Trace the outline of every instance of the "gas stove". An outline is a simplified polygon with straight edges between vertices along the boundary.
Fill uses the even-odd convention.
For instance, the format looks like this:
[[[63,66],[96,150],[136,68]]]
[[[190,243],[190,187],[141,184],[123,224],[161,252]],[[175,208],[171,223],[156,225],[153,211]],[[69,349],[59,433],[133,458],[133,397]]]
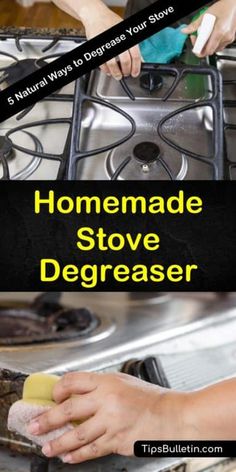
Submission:
[[[10,319],[10,326],[14,326],[12,317],[15,321],[15,326],[11,333],[11,343],[7,332],[7,343],[2,332],[0,339],[0,398],[1,412],[0,435],[0,460],[4,472],[23,471],[46,472],[60,470],[67,472],[73,469],[54,461],[46,462],[34,446],[18,436],[13,435],[6,430],[6,420],[9,406],[21,396],[23,382],[27,374],[37,371],[59,374],[74,370],[109,372],[123,371],[152,383],[182,390],[193,390],[222,379],[235,376],[236,370],[235,342],[236,338],[236,294],[184,294],[94,293],[92,297],[85,293],[55,294],[9,293],[0,295],[0,319],[3,318],[3,332],[7,327],[6,318]],[[197,460],[187,461],[174,459],[150,460],[131,459],[113,456],[72,468],[75,470],[97,472],[102,471],[135,471],[154,472],[173,469],[200,470],[221,464],[224,471],[232,469],[236,465],[230,460],[219,461]],[[46,337],[42,325],[48,327]],[[22,326],[26,327],[22,337]]]
[[[211,180],[234,179],[235,172],[232,163],[234,148],[232,133],[236,124],[233,105],[236,99],[234,82],[229,85],[228,67],[222,67],[216,57],[218,68],[205,61],[199,62],[192,54],[189,44],[180,59],[171,65],[143,64],[141,76],[137,79],[127,78],[118,82],[97,70],[60,90],[51,96],[0,125],[0,142],[1,178],[16,180],[34,179],[45,180],[197,180]],[[3,89],[25,75],[36,70],[82,43],[83,39],[67,36],[55,39],[44,37],[28,37],[23,34],[19,37],[9,37],[0,34],[0,88]],[[223,113],[222,76],[224,80],[223,94],[225,107],[230,107],[232,118],[229,123]],[[236,58],[236,46],[225,51]],[[231,60],[231,75],[235,70],[235,61]]]

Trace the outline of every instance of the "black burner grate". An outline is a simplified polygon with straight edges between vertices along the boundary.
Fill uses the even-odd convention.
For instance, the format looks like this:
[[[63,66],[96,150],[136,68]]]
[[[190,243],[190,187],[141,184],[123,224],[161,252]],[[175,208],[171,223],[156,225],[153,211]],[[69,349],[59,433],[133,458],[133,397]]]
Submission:
[[[32,175],[39,166],[43,160],[51,160],[55,161],[59,164],[56,179],[63,180],[66,174],[67,161],[69,153],[71,134],[72,117],[65,118],[47,119],[39,121],[29,122],[28,124],[20,125],[8,131],[5,136],[5,146],[10,147],[13,153],[19,151],[32,157],[32,159],[25,169],[15,175],[10,175],[10,171],[6,155],[0,145],[0,161],[2,165],[2,180],[8,180],[25,179]],[[11,54],[4,52],[0,52],[0,55],[11,58],[13,62],[7,67],[0,69],[2,73],[0,80],[0,84],[11,85],[21,78],[39,69],[52,60],[58,58],[60,54],[54,54],[46,55],[45,53],[54,47],[60,39],[68,40],[79,41],[79,38],[69,37],[61,38],[56,37],[50,41],[42,51],[42,58],[38,59],[26,59],[20,60]],[[68,125],[68,131],[65,143],[64,148],[61,154],[46,153],[42,143],[34,133],[34,128],[54,125]],[[74,95],[58,91],[50,96],[41,101],[45,102],[68,102],[73,103]],[[21,146],[14,142],[15,135],[20,132],[25,133],[29,137],[32,142],[32,149]],[[16,118],[19,122],[29,114],[30,121],[30,113],[35,106],[34,104],[19,114]],[[21,52],[23,51],[23,44],[24,36],[14,37],[17,49]]]
[[[133,118],[120,108],[111,103],[106,102],[105,100],[87,95],[85,91],[86,85],[86,78],[82,78],[77,81],[75,92],[75,94],[72,127],[72,134],[71,147],[69,159],[67,176],[68,180],[75,180],[77,177],[77,165],[80,160],[101,154],[102,153],[107,152],[121,145],[130,139],[136,133],[136,124]],[[130,122],[130,132],[125,136],[112,144],[88,151],[84,151],[80,149],[80,138],[82,118],[82,110],[83,104],[87,101],[109,108],[122,116]]]
[[[225,117],[227,113],[224,113],[224,125],[223,123],[224,131],[224,148],[225,160],[224,158],[225,166],[225,174],[226,178],[231,180],[235,180],[236,168],[236,163],[231,161],[229,154],[227,134],[233,134],[236,139],[236,123],[231,123],[227,121]],[[211,60],[211,64],[216,67],[218,67],[220,61],[228,61],[232,63],[236,63],[236,59],[235,54],[232,53],[232,49],[236,49],[236,42],[227,47],[224,53],[216,54]],[[236,99],[227,99],[223,96],[223,106],[225,112],[230,109],[236,111]],[[223,84],[227,91],[227,87],[236,86],[236,77],[231,77],[231,78],[223,80]]]

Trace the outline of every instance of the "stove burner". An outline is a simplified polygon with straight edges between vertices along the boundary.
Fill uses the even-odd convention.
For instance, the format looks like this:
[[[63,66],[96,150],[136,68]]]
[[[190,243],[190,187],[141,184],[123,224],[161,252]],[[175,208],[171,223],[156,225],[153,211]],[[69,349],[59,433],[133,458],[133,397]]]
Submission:
[[[98,327],[100,322],[98,318],[86,308],[70,309],[60,304],[52,303],[50,308],[50,301],[47,301],[42,298],[42,303],[34,302],[34,304],[6,302],[0,306],[0,346],[13,345],[24,345],[34,343],[54,342],[59,341],[73,339],[83,336],[84,337],[88,335]]]
[[[9,67],[6,71],[7,75],[6,78],[6,82],[8,86],[10,86],[14,84],[21,79],[26,77],[30,74],[35,72],[36,71],[41,67],[47,65],[47,62],[43,60],[40,61],[40,66],[38,65],[37,60],[38,59],[24,59],[16,62]]]
[[[151,93],[153,92],[161,89],[163,85],[163,78],[157,73],[153,71],[154,72],[151,72],[141,75],[140,80],[140,84],[141,88],[142,88],[149,91]]]
[[[171,388],[165,374],[163,367],[159,359],[155,357],[148,357],[143,360],[131,359],[125,362],[125,363],[122,367],[121,372],[125,373],[132,376],[137,377],[150,383],[166,388]]]
[[[112,180],[159,180],[164,180],[168,179],[173,180],[183,180],[187,174],[189,165],[186,156],[169,150],[168,156],[164,158],[161,151],[161,143],[152,141],[153,136],[150,134],[148,136],[142,133],[133,137],[132,142],[128,141],[122,146],[111,151],[108,155],[106,161],[106,170],[108,177]],[[148,138],[147,142],[144,138]]]
[[[57,321],[58,331],[64,330],[69,328],[72,326],[78,330],[81,331],[86,330],[93,324],[94,320],[94,315],[86,308],[81,308],[79,309],[72,309],[64,311],[61,315],[58,316]]]
[[[47,332],[47,326],[43,322],[32,317],[32,318],[29,317],[27,311],[21,310],[22,309],[13,310],[1,308],[0,311],[0,317],[1,333],[0,335],[1,343],[5,344],[4,338],[15,338],[25,336],[31,336],[33,337]]]
[[[156,143],[152,142],[141,142],[135,146],[133,153],[135,158],[142,164],[148,164],[152,163],[156,161],[160,155],[160,149],[158,145]]]
[[[2,155],[5,159],[10,159],[14,157],[14,154],[12,142],[11,140],[2,135],[0,135],[0,159]]]

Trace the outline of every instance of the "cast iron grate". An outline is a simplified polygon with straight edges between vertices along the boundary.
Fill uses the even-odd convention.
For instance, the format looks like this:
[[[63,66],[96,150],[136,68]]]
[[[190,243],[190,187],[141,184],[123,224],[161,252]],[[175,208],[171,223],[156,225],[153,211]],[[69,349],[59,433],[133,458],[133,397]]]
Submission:
[[[24,180],[33,175],[43,160],[53,160],[59,163],[56,179],[63,180],[65,176],[65,172],[70,143],[72,117],[64,118],[48,119],[30,122],[28,124],[20,125],[11,129],[5,134],[4,141],[4,145],[0,142],[0,161],[2,165],[2,173],[1,180]],[[38,70],[44,66],[49,62],[60,57],[60,53],[48,55],[44,54],[57,45],[60,39],[77,41],[73,37],[60,38],[56,37],[48,41],[48,44],[41,50],[42,58],[19,59],[15,56],[6,52],[0,51],[1,56],[12,59],[11,64],[0,69],[1,76],[0,79],[0,85],[8,86],[13,84],[23,77]],[[47,126],[51,125],[68,125],[68,132],[64,148],[61,154],[48,153],[44,151],[43,143],[39,139],[34,133],[34,128]],[[21,171],[14,175],[10,175],[9,162],[6,151],[9,147],[12,153],[19,151],[33,158]],[[59,91],[42,100],[42,102],[52,102],[52,107],[54,102],[59,102],[63,103],[68,102],[72,103],[75,95]],[[33,149],[18,145],[14,140],[15,134],[20,132],[27,134],[31,141]],[[23,52],[24,48],[24,39],[30,39],[22,35],[14,37],[16,47],[19,52]],[[28,115],[30,121],[30,113],[36,105],[33,105],[17,115],[16,120],[20,121]],[[6,39],[10,37],[7,34]]]
[[[77,164],[85,159],[92,159],[103,153],[107,153],[127,142],[137,133],[137,125],[133,117],[121,108],[103,99],[87,94],[88,76],[76,81],[74,94],[69,94],[59,91],[43,100],[53,102],[68,102],[73,103],[73,114],[65,118],[50,118],[38,121],[30,121],[30,113],[34,107],[26,109],[17,116],[18,122],[28,115],[29,122],[10,129],[5,136],[6,143],[0,149],[0,161],[2,165],[2,180],[23,179],[27,178],[34,173],[42,161],[48,160],[55,161],[59,164],[56,179],[61,180],[75,180],[80,178]],[[195,100],[174,112],[167,114],[160,122],[156,131],[156,136],[171,149],[176,151],[186,159],[192,159],[209,166],[212,170],[212,180],[220,180],[224,178],[223,150],[223,119],[221,74],[211,67],[199,66],[186,66],[181,64],[171,65],[145,64],[142,66],[143,82],[140,86],[144,88],[150,87],[150,94],[153,89],[162,87],[163,76],[168,75],[174,80],[162,99],[164,101],[169,101],[182,80],[186,75],[191,74],[207,77],[211,82],[211,93],[209,97]],[[177,143],[172,141],[165,133],[165,126],[168,121],[181,114],[201,107],[210,108],[213,116],[212,145],[212,155],[206,156],[202,155],[196,151],[186,149]],[[121,116],[129,122],[130,128],[126,135],[114,142],[105,146],[89,150],[80,149],[80,139],[83,116],[83,106],[86,101],[112,110]],[[46,152],[40,139],[35,136],[34,128],[47,126],[48,127],[64,125],[68,128],[63,151],[59,154]],[[15,175],[10,175],[9,162],[5,149],[11,147],[11,154],[17,151],[33,157],[24,171]],[[56,58],[58,54],[45,55],[45,53],[56,45],[59,40],[56,36],[42,51],[42,58],[31,60],[29,67],[37,70],[49,61]],[[16,56],[5,54],[14,61],[9,67],[0,71],[3,73],[0,82],[13,82],[19,62]],[[134,159],[135,155],[124,155],[124,159],[108,177],[112,180],[118,179]],[[156,161],[164,170],[167,179],[178,180],[178,176],[174,174],[159,152],[157,152]],[[17,144],[16,136],[18,132],[25,133],[32,142],[32,149]],[[121,86],[129,98],[135,103],[136,99],[125,78],[121,82]],[[20,52],[23,47],[23,37],[15,37],[16,47]],[[144,170],[148,168],[148,164],[144,162]],[[26,65],[21,63],[23,70]],[[10,77],[13,70],[13,78]]]
[[[223,123],[224,131],[224,144],[225,166],[225,172],[226,178],[230,180],[234,180],[234,175],[236,172],[236,163],[231,161],[229,153],[227,134],[233,134],[236,138],[236,123],[232,123],[227,121],[226,117],[226,113],[223,114],[224,124]],[[236,63],[235,52],[231,52],[236,49],[236,41],[226,48],[225,53],[216,54],[211,60],[211,64],[217,67],[220,61],[227,61],[231,63]],[[223,107],[225,112],[230,109],[232,110],[236,110],[236,99],[227,99],[223,97]],[[231,87],[236,85],[236,78],[232,77],[223,80],[224,87]]]
[[[211,92],[207,98],[198,99],[183,107],[179,108],[174,112],[166,115],[159,124],[157,131],[159,138],[171,148],[188,158],[194,159],[211,167],[212,169],[213,180],[222,180],[224,176],[223,153],[223,119],[222,96],[222,87],[221,76],[219,72],[211,67],[197,66],[144,64],[142,67],[142,73],[151,74],[158,72],[159,81],[154,77],[158,88],[162,82],[160,78],[164,75],[168,75],[174,78],[172,84],[161,100],[168,101],[171,97],[184,77],[192,74],[207,77],[211,82]],[[121,109],[103,99],[86,95],[85,80],[78,80],[76,85],[72,126],[72,137],[70,154],[68,164],[68,170],[67,177],[70,181],[78,178],[77,166],[79,162],[86,158],[95,156],[118,147],[133,137],[137,130],[137,126],[135,120]],[[115,143],[107,146],[87,151],[83,151],[80,147],[80,134],[83,115],[82,110],[85,101],[89,101],[111,109],[124,116],[130,123],[130,133],[126,136]],[[196,151],[195,152],[184,148],[169,139],[165,134],[164,128],[166,123],[177,116],[190,110],[198,109],[201,107],[211,108],[213,118],[212,143],[212,155],[206,156],[202,155]],[[136,156],[126,155],[118,168],[109,176],[111,180],[116,180]],[[165,170],[167,178],[174,180],[178,180],[161,156],[157,151],[156,160]],[[120,83],[128,97],[134,102],[136,98],[124,78]],[[152,84],[154,80],[145,81]]]

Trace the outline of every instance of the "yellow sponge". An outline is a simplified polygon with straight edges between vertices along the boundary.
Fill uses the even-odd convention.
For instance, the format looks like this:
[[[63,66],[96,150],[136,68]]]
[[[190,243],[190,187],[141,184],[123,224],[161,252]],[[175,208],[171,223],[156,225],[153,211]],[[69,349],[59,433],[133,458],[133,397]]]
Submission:
[[[27,377],[24,384],[23,391],[23,400],[27,403],[32,403],[44,406],[52,406],[56,403],[53,400],[53,389],[57,382],[59,381],[60,377],[53,375],[46,374],[42,373],[34,373]]]

